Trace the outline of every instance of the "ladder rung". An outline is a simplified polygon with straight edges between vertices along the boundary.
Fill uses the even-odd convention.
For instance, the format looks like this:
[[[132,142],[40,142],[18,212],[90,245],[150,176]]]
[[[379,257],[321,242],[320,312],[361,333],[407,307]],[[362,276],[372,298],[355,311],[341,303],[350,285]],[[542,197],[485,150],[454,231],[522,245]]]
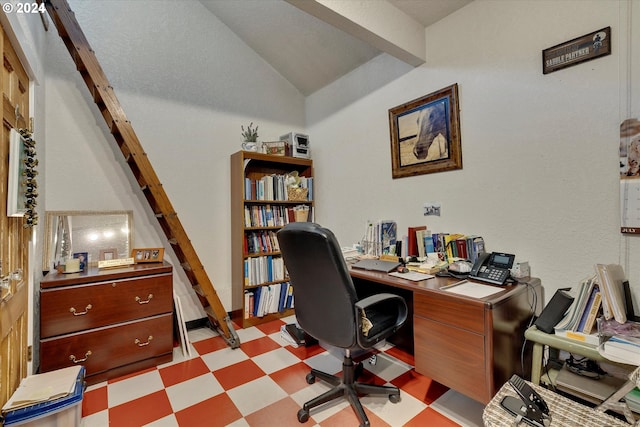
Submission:
[[[203,268],[200,261],[155,173],[150,161],[129,121],[94,52],[91,48],[73,12],[69,6],[67,0],[38,0],[44,3],[62,39],[102,116],[109,128],[135,178],[142,189],[150,206],[166,236],[169,240],[178,259],[208,316],[211,323],[232,348],[237,348],[240,344],[227,313],[221,303],[213,285]],[[192,266],[197,266],[195,273]]]

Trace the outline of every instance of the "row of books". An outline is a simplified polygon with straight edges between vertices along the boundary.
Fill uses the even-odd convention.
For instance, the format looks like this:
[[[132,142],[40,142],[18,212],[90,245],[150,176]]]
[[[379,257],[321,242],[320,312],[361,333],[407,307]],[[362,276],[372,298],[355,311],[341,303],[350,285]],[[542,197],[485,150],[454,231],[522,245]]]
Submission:
[[[261,286],[254,289],[246,290],[244,295],[245,301],[245,310],[244,314],[245,318],[258,317],[262,317],[267,314],[281,312],[287,309],[294,307],[293,288],[289,281],[281,283]]]
[[[596,333],[597,320],[600,316],[605,320],[612,320],[621,325],[627,322],[626,310],[627,304],[625,300],[625,276],[622,267],[616,264],[597,264],[593,267],[595,271],[593,275],[581,281],[579,285],[568,292],[574,299],[564,316],[556,325],[554,329],[555,334],[599,346],[600,339]]]
[[[272,230],[264,230],[260,231],[253,231],[245,234],[244,245],[244,254],[255,254],[271,252],[279,252],[279,243],[277,239],[276,232]]]
[[[566,330],[575,333],[590,335],[593,332],[596,325],[596,320],[600,312],[602,304],[602,295],[598,281],[597,276],[594,275],[582,280],[578,286],[571,290],[570,294],[574,298],[565,315],[555,326],[555,330],[556,334],[566,336]]]
[[[439,253],[443,259],[448,260],[455,258],[462,258],[475,262],[480,254],[485,253],[485,245],[482,237],[475,235],[467,235],[456,233],[434,233],[425,226],[408,227],[407,236],[403,239],[407,242],[403,245],[403,257],[412,256],[425,257],[430,253]]]
[[[289,200],[288,195],[286,181],[286,175],[272,174],[274,175],[266,175],[257,180],[246,177],[244,187],[244,196],[246,200],[272,200],[285,201]],[[313,200],[313,178],[301,176],[299,187],[308,189],[307,200]]]
[[[253,205],[244,207],[244,219],[245,227],[280,227],[292,222],[302,222],[310,220],[312,216],[312,207],[305,205],[288,206],[282,205],[268,205]]]
[[[284,264],[282,257],[278,256],[266,255],[268,256],[251,257],[244,260],[244,274],[245,286],[259,285],[265,283],[284,280],[286,275]]]

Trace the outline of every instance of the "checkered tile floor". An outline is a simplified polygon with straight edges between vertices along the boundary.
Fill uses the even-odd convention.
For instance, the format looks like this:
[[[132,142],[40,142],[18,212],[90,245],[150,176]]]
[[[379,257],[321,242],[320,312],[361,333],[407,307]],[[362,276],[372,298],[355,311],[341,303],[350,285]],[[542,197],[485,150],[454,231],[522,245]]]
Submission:
[[[174,350],[174,360],[168,364],[88,387],[82,403],[82,427],[177,426],[202,427],[230,426],[301,427],[296,415],[303,403],[329,389],[320,379],[310,386],[305,379],[310,367],[333,373],[341,372],[341,355],[335,350],[328,351],[318,345],[294,348],[280,337],[280,325],[294,322],[296,318],[286,318],[255,327],[237,330],[241,345],[239,349],[230,349],[222,339],[209,329],[198,329],[189,332],[193,357],[185,357],[179,347]],[[416,373],[413,369],[413,356],[388,344],[379,350],[375,366],[364,360],[365,370],[359,381],[395,385],[401,388],[401,401],[394,405],[385,396],[360,398],[372,426],[442,427],[455,426],[481,426],[482,405]],[[304,427],[329,427],[356,426],[360,423],[346,400],[338,400],[313,410]]]

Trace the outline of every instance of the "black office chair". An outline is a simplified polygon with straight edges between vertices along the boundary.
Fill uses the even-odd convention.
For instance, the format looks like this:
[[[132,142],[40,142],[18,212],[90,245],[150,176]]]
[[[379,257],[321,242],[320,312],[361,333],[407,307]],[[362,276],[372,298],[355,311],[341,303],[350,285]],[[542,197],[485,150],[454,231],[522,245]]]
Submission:
[[[357,349],[369,349],[398,330],[407,319],[407,305],[402,297],[391,294],[377,294],[359,300],[337,240],[331,231],[314,223],[306,222],[297,222],[286,225],[277,233],[280,249],[293,287],[296,317],[299,325],[307,333],[320,341],[345,350],[342,378],[313,369],[305,378],[310,385],[318,377],[334,386],[331,390],[305,403],[297,414],[299,422],[306,422],[309,418],[309,412],[312,408],[343,396],[347,398],[363,426],[370,426],[369,421],[358,398],[359,394],[386,394],[391,402],[396,403],[400,400],[400,392],[397,387],[373,385],[355,382],[362,365],[357,370],[350,353]]]

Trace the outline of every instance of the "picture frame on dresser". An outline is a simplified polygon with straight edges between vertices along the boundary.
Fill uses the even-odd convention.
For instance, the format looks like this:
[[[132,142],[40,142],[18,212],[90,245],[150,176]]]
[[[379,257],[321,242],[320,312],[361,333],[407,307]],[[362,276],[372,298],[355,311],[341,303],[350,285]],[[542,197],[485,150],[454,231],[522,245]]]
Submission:
[[[164,248],[160,247],[156,248],[134,248],[131,253],[131,257],[133,258],[135,263],[145,263],[162,262],[164,255]]]
[[[110,249],[106,249],[100,250],[99,256],[99,260],[102,261],[106,261],[118,259],[118,250],[115,248],[108,248]]]

